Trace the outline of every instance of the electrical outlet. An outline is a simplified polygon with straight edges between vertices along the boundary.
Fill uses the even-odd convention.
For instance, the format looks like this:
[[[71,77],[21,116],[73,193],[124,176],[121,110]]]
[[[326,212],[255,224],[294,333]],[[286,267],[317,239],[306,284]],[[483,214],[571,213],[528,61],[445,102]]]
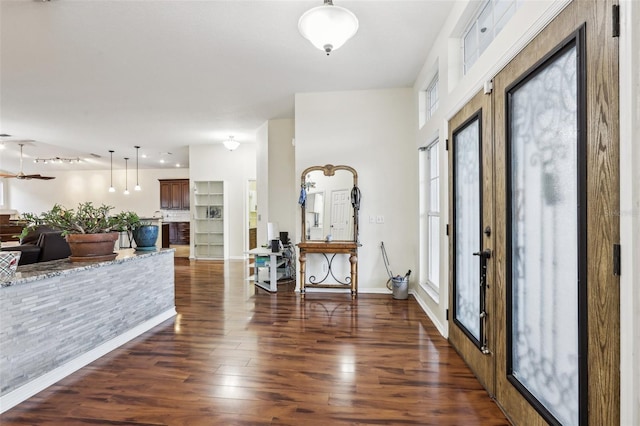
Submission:
[[[369,223],[375,223],[375,216],[371,215],[369,217]]]
[[[379,224],[384,224],[384,216],[380,215],[379,214],[376,218],[376,223]]]

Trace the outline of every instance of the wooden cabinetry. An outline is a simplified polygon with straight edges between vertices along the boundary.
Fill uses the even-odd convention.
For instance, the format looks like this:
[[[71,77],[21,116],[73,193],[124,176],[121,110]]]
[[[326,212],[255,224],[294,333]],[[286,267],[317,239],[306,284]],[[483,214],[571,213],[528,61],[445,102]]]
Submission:
[[[193,212],[194,230],[194,254],[197,259],[223,259],[227,257],[226,249],[225,220],[225,206],[224,181],[196,181],[194,184],[194,208]]]
[[[18,241],[21,233],[25,225],[15,222],[8,222],[6,223],[0,223],[0,241],[6,242],[7,241]]]
[[[250,228],[249,231],[249,249],[253,249],[257,247],[257,228]]]
[[[190,240],[190,222],[168,222],[169,236],[169,243],[171,244],[182,245],[189,244]]]
[[[189,210],[190,206],[190,202],[189,179],[172,179],[174,180],[160,179],[160,208],[164,210]]]
[[[162,226],[162,248],[169,248],[170,246],[170,227],[169,223],[163,223]]]

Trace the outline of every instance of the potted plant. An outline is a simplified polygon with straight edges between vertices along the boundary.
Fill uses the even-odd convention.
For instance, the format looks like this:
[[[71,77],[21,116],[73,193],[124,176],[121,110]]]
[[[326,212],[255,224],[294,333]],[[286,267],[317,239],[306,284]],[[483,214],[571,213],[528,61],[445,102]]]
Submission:
[[[130,212],[123,212],[121,215],[121,221],[127,225],[127,230],[130,236],[132,236],[136,244],[136,251],[151,251],[156,249],[156,242],[158,237],[159,231],[158,225],[154,225],[149,221],[140,219],[136,213]]]
[[[113,260],[117,254],[113,252],[115,243],[119,235],[118,231],[129,229],[135,221],[128,211],[113,216],[109,214],[113,207],[104,205],[96,207],[91,202],[79,203],[77,209],[68,209],[56,203],[52,209],[37,215],[27,212],[23,216],[28,225],[22,231],[23,236],[38,225],[46,225],[61,232],[70,246],[71,254],[69,258],[72,262]]]

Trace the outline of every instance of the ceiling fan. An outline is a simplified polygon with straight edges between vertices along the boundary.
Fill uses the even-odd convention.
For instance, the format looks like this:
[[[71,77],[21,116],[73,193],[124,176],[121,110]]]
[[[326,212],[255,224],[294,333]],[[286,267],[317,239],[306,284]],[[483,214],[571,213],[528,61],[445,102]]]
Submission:
[[[20,172],[16,174],[12,174],[0,173],[0,177],[5,178],[13,178],[30,180],[31,179],[35,179],[46,180],[55,179],[55,177],[43,176],[39,174],[28,174],[28,175],[23,172],[23,148],[24,144],[20,144]]]

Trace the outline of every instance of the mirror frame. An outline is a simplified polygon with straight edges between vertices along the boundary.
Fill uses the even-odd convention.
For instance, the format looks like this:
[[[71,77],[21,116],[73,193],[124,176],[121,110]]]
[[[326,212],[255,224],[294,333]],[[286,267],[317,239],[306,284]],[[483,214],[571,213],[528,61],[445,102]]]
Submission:
[[[352,173],[353,177],[353,188],[357,188],[358,184],[358,176],[356,170],[350,166],[340,165],[335,166],[330,164],[322,166],[311,166],[304,170],[301,175],[301,190],[305,188],[307,174],[314,171],[322,171],[325,176],[334,176],[336,171],[340,170],[344,170]],[[306,233],[306,224],[305,220],[306,214],[306,197],[304,204],[301,204],[301,242],[307,242]],[[352,203],[354,225],[352,238],[349,240],[338,240],[341,241],[350,241],[357,242],[358,238],[358,213],[359,209],[355,208]],[[327,241],[313,240],[308,240],[320,243]]]

